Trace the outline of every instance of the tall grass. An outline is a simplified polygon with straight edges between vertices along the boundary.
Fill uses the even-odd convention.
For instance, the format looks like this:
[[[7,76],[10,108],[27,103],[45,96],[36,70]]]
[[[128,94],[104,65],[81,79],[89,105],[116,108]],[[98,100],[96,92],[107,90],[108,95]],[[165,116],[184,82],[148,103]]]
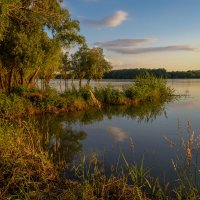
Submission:
[[[181,126],[180,120],[179,119],[178,127],[178,131],[179,143],[174,143],[173,147],[177,149],[177,154],[176,158],[172,161],[172,165],[175,172],[176,172],[178,185],[174,188],[174,193],[175,193],[178,200],[185,199],[199,199],[200,197],[199,195],[200,191],[200,164],[199,160],[200,142],[200,134],[196,134],[192,130],[190,121],[188,119],[186,134],[184,134],[184,133]]]
[[[41,135],[35,127],[35,126],[32,122],[28,121],[21,120],[9,121],[6,119],[1,119],[0,124],[0,199],[77,199],[73,198],[73,193],[70,188],[73,185],[75,189],[76,183],[68,185],[66,180],[64,178],[60,173],[57,166],[53,165],[53,163],[49,160],[48,156],[48,152],[43,151],[41,147],[40,140]]]

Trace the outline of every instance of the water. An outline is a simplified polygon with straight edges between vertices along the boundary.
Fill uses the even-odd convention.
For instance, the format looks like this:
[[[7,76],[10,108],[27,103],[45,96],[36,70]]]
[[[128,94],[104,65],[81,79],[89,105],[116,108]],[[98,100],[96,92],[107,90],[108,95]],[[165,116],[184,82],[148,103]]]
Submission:
[[[176,176],[172,164],[172,159],[175,160],[178,154],[178,150],[180,143],[180,132],[187,141],[189,137],[187,130],[187,125],[189,120],[191,124],[191,131],[194,131],[196,135],[200,133],[200,80],[186,80],[168,80],[168,85],[175,89],[176,93],[185,95],[187,96],[169,103],[151,104],[134,107],[121,106],[104,108],[103,110],[92,110],[85,112],[73,113],[69,113],[58,115],[47,115],[39,117],[40,127],[46,133],[43,137],[43,144],[47,149],[52,141],[57,144],[55,148],[50,150],[54,161],[64,160],[70,162],[77,159],[80,152],[84,152],[89,158],[95,152],[104,161],[107,168],[113,165],[116,169],[125,163],[120,155],[119,147],[125,154],[127,160],[131,163],[139,163],[143,160],[146,167],[150,168],[152,176],[158,176],[163,179],[174,180]],[[115,87],[119,87],[130,82],[121,82],[112,82]],[[107,84],[107,82],[99,82],[98,86]],[[58,87],[58,84],[54,81],[54,86]]]

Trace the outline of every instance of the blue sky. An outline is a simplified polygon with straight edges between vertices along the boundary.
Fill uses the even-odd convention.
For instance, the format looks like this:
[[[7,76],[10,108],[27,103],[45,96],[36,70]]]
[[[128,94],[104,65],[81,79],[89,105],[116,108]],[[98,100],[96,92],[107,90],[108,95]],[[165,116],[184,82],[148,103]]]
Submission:
[[[89,46],[91,47],[96,46],[103,47],[105,55],[112,64],[115,69],[124,68],[133,68],[137,67],[154,68],[163,67],[170,71],[173,70],[195,70],[200,68],[200,0],[65,0],[64,5],[70,12],[73,19],[77,19],[80,21],[81,29],[81,34],[85,36]]]

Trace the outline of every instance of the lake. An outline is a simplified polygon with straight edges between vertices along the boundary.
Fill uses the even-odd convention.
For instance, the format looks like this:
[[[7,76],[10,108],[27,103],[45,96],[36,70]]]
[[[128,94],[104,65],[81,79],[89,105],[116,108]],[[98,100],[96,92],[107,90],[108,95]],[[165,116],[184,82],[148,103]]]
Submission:
[[[144,105],[132,107],[124,106],[117,106],[107,107],[101,110],[92,109],[86,112],[71,113],[39,116],[37,119],[39,122],[39,126],[44,134],[43,139],[44,148],[49,148],[56,140],[57,144],[56,149],[52,150],[52,159],[56,162],[63,160],[69,163],[75,161],[79,158],[80,152],[83,152],[87,157],[91,157],[95,152],[104,163],[107,170],[112,164],[115,168],[120,168],[124,163],[119,149],[122,150],[128,162],[133,163],[135,162],[139,164],[143,159],[145,167],[149,168],[152,176],[158,176],[162,179],[171,181],[175,179],[176,175],[172,165],[172,160],[176,160],[176,156],[180,154],[179,149],[182,136],[185,140],[186,147],[190,136],[188,133],[194,131],[196,136],[200,133],[200,80],[185,79],[187,80],[168,80],[168,85],[175,89],[177,94],[185,95],[183,97],[168,103],[164,102],[153,104],[151,103]],[[113,81],[112,79],[111,84],[115,87],[121,87],[126,84],[130,84],[130,81]],[[97,83],[92,83],[93,86],[99,87],[107,84],[111,81],[104,81]],[[59,89],[59,81],[53,80],[50,85]],[[193,156],[192,162],[200,164],[200,160],[198,160]],[[186,153],[184,150],[182,160],[186,158]]]

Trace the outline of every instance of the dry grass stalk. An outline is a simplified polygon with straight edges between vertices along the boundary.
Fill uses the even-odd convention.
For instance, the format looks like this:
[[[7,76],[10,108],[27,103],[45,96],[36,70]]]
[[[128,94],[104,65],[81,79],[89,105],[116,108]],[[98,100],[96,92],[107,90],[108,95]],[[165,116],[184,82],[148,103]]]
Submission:
[[[190,136],[190,137],[187,148],[187,157],[188,161],[190,161],[192,157],[192,146],[194,138],[194,131]]]

